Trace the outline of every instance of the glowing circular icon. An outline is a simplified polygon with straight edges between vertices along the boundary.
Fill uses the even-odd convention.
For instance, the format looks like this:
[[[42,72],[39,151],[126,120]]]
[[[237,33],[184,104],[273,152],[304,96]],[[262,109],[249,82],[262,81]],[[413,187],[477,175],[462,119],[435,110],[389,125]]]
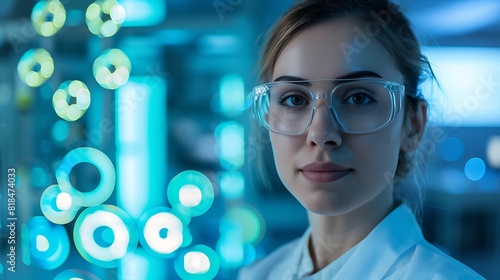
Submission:
[[[58,0],[40,0],[34,7],[31,14],[31,21],[36,32],[40,35],[46,37],[52,36],[58,32],[63,26],[66,20],[66,11],[62,3]]]
[[[40,201],[40,207],[43,214],[48,220],[56,224],[66,224],[72,221],[76,215],[80,207],[74,203],[72,197],[67,193],[61,191],[58,185],[51,185],[45,189],[41,196]]]
[[[148,252],[160,257],[171,257],[174,252],[180,247],[182,246],[184,239],[184,223],[174,214],[170,208],[164,207],[158,207],[149,210],[141,216],[138,223],[139,235],[139,239],[140,243]]]
[[[82,117],[86,111],[89,107],[91,102],[91,98],[89,89],[83,82],[76,80],[69,80],[64,82],[63,82],[55,92],[52,99],[53,106],[55,111],[58,116],[67,121],[75,121]],[[74,103],[70,104],[71,103],[71,99],[75,99]]]
[[[175,257],[174,267],[179,277],[184,280],[202,280],[213,279],[218,273],[220,266],[220,262],[216,253],[210,248],[204,245],[195,245]]]
[[[19,61],[17,68],[18,74],[21,81],[27,85],[31,87],[39,87],[47,80],[51,77],[54,71],[54,62],[49,52],[41,48],[36,49],[31,49],[25,52]]]
[[[23,262],[28,265],[33,265],[46,270],[52,270],[57,268],[65,262],[68,257],[70,249],[69,239],[66,231],[63,226],[53,224],[44,217],[38,216],[34,216],[29,219],[26,225],[23,225],[22,232]]]
[[[167,191],[167,197],[173,209],[185,215],[192,216],[199,216],[206,212],[212,205],[214,198],[214,190],[211,181],[203,174],[197,171],[189,170],[180,173],[173,178],[169,183]]]
[[[222,233],[229,230],[233,230],[242,235],[238,237],[240,237],[242,242],[246,244],[251,244],[255,245],[260,242],[265,233],[265,224],[263,216],[256,210],[249,206],[240,206],[229,209],[222,217],[220,224],[220,229]]]
[[[485,174],[486,170],[486,166],[483,160],[475,157],[468,160],[465,165],[464,170],[465,174],[467,178],[473,181],[477,181],[483,178]]]
[[[69,194],[73,202],[77,205],[87,207],[99,205],[107,200],[113,192],[115,185],[116,176],[114,167],[110,159],[102,152],[96,149],[88,147],[81,147],[70,151],[63,159],[59,167],[56,171],[56,178],[61,191]],[[85,192],[81,192],[74,188],[71,183],[69,177],[72,168],[77,164],[83,162],[90,163],[96,167],[100,173],[101,179],[98,185],[93,191]]]
[[[91,33],[100,37],[110,37],[116,34],[119,29],[124,21],[125,21],[126,15],[124,7],[115,0],[99,0],[89,5],[86,11],[86,21],[88,28]]]
[[[96,80],[103,88],[108,89],[115,89],[125,84],[128,80],[130,75],[131,67],[131,63],[129,59],[125,53],[119,49],[109,49],[105,51],[97,58],[95,60],[93,64],[93,75]]]
[[[100,280],[97,276],[87,271],[76,269],[67,269],[57,274],[53,280]]]
[[[107,268],[117,267],[121,259],[135,250],[138,241],[137,232],[132,218],[123,210],[113,205],[98,205],[84,210],[78,217],[75,223],[73,233],[75,246],[82,257],[89,262],[96,265]]]

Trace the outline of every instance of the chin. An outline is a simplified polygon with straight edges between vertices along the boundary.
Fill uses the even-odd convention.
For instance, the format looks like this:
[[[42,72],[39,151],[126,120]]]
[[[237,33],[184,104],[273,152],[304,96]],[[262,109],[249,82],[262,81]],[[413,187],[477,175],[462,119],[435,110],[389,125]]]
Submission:
[[[330,216],[336,216],[345,214],[350,212],[361,206],[356,203],[352,202],[346,202],[345,198],[341,199],[337,196],[326,194],[321,192],[317,192],[317,193],[309,197],[305,200],[298,200],[309,212],[319,215]]]

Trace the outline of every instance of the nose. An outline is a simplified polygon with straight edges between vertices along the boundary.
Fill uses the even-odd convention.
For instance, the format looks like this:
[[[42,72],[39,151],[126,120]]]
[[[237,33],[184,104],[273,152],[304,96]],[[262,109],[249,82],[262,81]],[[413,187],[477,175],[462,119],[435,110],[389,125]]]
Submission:
[[[317,108],[312,120],[312,122],[307,133],[307,143],[312,146],[318,146],[323,149],[331,148],[335,148],[339,147],[342,143],[341,131],[338,125],[326,103],[321,103]]]

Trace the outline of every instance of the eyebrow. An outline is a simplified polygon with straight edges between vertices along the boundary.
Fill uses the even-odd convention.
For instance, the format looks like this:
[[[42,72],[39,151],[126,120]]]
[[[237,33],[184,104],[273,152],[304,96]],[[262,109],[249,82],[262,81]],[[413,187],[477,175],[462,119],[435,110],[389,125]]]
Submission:
[[[369,77],[382,78],[381,75],[371,71],[358,71],[354,72],[351,72],[336,78],[334,79],[350,79],[367,78]],[[274,82],[281,81],[296,81],[300,82],[305,85],[310,85],[310,82],[308,82],[308,79],[303,78],[294,76],[284,75],[286,76],[281,76],[275,79]]]

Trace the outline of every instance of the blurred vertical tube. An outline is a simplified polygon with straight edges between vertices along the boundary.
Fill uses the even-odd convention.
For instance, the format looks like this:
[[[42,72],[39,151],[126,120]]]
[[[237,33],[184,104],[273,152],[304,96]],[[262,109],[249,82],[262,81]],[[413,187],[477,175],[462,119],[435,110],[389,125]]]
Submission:
[[[166,202],[166,170],[167,166],[166,137],[166,94],[167,90],[166,81],[159,77],[146,76],[144,77],[131,77],[128,82],[116,91],[116,145],[117,179],[117,204],[137,221],[147,209],[159,206],[164,206]],[[133,279],[128,276],[133,275],[135,279],[163,279],[167,272],[165,267],[159,258],[138,251],[131,256],[123,259],[120,267],[121,279]]]

